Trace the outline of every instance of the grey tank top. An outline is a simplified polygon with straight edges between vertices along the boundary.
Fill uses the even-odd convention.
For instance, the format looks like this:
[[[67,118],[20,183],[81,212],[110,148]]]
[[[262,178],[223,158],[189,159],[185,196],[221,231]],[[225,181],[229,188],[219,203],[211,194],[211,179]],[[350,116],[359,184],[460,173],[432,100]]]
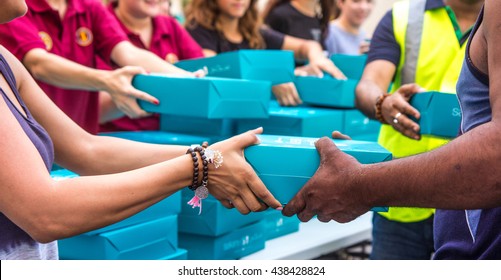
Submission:
[[[32,239],[29,235],[15,224],[7,217],[2,213],[0,213],[0,260],[13,259],[58,259],[57,248],[57,243],[53,242],[46,244],[41,244]],[[27,117],[23,116],[7,96],[2,88],[0,88],[0,94],[28,137],[39,152],[49,172],[51,170],[54,159],[54,151],[53,144],[46,130],[39,124],[35,120],[27,109],[17,90],[16,81],[12,71],[4,57],[0,53],[0,73],[3,75],[21,106],[26,113]],[[3,137],[9,137],[4,135]]]

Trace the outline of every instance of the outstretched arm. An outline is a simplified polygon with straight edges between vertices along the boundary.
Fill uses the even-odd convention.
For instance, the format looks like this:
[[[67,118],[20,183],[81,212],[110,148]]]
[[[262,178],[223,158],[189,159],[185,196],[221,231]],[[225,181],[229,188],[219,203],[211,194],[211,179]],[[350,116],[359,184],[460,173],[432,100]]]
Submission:
[[[499,175],[501,171],[501,150],[498,145],[501,140],[501,81],[492,78],[489,85],[492,120],[476,127],[442,147],[423,154],[378,164],[361,165],[353,158],[341,152],[326,138],[318,141],[317,148],[322,157],[320,166],[315,175],[286,207],[284,211],[285,216],[297,213],[301,220],[307,221],[317,214],[320,220],[325,221],[332,219],[347,223],[375,206],[402,206],[425,207],[448,209],[473,209],[499,207],[501,203],[501,188],[499,188]],[[501,5],[500,1],[488,0],[485,3],[485,20],[473,38],[470,52],[473,63],[482,71],[488,72],[490,77],[498,77],[501,73],[501,53],[497,51],[496,43],[501,39],[499,29]]]

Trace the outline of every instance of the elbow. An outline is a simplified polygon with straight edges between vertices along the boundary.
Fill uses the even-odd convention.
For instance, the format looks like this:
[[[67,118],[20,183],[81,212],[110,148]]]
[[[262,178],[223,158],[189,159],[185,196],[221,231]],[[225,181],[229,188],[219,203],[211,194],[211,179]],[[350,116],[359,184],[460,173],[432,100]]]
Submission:
[[[32,221],[25,231],[32,238],[36,241],[43,244],[52,242],[65,237],[64,231],[66,232],[61,226],[54,223],[51,219],[47,219],[38,217],[36,221]]]

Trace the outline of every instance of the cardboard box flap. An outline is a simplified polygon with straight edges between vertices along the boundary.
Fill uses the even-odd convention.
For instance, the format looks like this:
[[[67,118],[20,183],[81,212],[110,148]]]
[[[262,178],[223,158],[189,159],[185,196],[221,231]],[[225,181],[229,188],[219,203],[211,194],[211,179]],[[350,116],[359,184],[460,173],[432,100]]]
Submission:
[[[229,118],[233,117],[238,118],[240,117],[245,118],[246,115],[252,116],[261,115],[264,117],[268,116],[269,101],[271,98],[271,83],[267,81],[230,80],[226,79],[223,83],[216,81],[215,79],[211,85],[214,94],[210,94],[209,101],[212,109],[209,114],[211,118]]]
[[[331,59],[338,68],[350,79],[354,79],[359,80],[363,73],[367,58],[367,55],[357,55],[337,54],[331,55]]]
[[[150,243],[156,243],[163,240],[170,240],[168,247],[166,252],[175,250],[177,247],[177,216],[173,215],[165,218],[131,226],[124,228],[100,234],[102,237],[106,238],[111,245],[119,252],[136,250]],[[167,231],[170,234],[166,234]]]

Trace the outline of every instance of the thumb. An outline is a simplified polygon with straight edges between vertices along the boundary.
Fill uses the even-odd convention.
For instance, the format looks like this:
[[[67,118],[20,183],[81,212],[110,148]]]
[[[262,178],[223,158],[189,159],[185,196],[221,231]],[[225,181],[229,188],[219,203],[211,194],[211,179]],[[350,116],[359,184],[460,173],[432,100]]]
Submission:
[[[320,156],[320,158],[321,164],[330,158],[333,158],[332,154],[334,153],[341,152],[338,147],[334,144],[333,140],[327,137],[322,137],[322,138],[315,142],[315,146]]]
[[[263,131],[263,127],[258,127],[260,128],[253,129],[246,132],[237,136],[238,138],[237,142],[243,147],[259,144],[260,142],[259,137],[258,139],[257,134],[261,134]]]

